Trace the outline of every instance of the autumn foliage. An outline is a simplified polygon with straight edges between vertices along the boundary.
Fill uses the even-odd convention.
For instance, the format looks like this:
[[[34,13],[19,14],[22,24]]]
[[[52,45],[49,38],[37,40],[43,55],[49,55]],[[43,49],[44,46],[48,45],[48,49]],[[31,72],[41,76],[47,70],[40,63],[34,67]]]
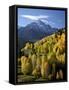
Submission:
[[[45,37],[42,39],[34,43],[27,42],[25,46],[25,48],[24,46],[21,50],[21,53],[24,53],[19,57],[21,64],[21,73],[24,75],[31,75],[35,77],[37,79],[41,78],[44,79],[52,80],[57,79],[57,80],[59,79],[63,79],[64,72],[62,67],[66,66],[65,65],[65,30],[62,30],[58,31],[58,32],[46,37]]]

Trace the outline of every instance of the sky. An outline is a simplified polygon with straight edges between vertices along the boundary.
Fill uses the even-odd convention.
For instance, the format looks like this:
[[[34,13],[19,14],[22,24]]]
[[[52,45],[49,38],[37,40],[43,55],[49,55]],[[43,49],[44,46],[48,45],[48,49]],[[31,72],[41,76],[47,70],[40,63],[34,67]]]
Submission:
[[[47,24],[51,25],[51,27],[58,28],[64,28],[65,26],[65,11],[64,10],[60,11],[62,10],[54,10],[40,9],[36,9],[22,8],[18,8],[18,26],[23,27],[24,27],[29,24],[40,19],[41,20]]]

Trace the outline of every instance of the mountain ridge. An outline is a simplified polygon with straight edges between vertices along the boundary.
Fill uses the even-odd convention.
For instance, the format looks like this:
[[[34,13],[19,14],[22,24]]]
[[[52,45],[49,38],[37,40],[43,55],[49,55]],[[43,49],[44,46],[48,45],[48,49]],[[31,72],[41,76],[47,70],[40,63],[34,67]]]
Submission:
[[[58,31],[58,29],[54,28],[53,28],[48,24],[47,24],[40,20],[36,20],[38,21],[35,21],[31,23],[24,27],[18,28],[18,46],[19,50],[23,45],[25,45],[26,42],[36,42],[38,40],[42,39],[42,38],[52,34]]]

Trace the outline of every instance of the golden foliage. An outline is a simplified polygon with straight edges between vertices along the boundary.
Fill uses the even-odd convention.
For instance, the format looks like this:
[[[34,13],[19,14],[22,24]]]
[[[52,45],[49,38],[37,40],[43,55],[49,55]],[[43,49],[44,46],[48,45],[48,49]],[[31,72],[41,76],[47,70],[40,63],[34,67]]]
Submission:
[[[45,37],[41,40],[38,41],[33,44],[28,42],[29,43],[26,43],[25,47],[21,49],[22,53],[25,49],[27,52],[27,57],[25,54],[22,56],[21,57],[21,69],[22,73],[26,75],[27,74],[31,74],[36,77],[40,77],[41,76],[43,78],[48,78],[48,75],[51,80],[52,75],[50,73],[50,66],[52,66],[52,72],[55,73],[56,71],[55,67],[57,62],[58,63],[59,63],[64,65],[65,63],[65,32],[62,32],[62,34],[53,34],[47,37]],[[56,78],[57,79],[61,78],[59,77],[63,78],[63,73],[64,72],[60,71],[58,73],[57,71]]]

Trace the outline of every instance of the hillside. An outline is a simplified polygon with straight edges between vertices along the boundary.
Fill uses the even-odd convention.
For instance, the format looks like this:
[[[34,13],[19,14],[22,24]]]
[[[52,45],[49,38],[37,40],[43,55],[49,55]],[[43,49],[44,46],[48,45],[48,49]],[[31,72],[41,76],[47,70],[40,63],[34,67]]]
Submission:
[[[58,32],[51,35],[43,38],[44,39],[39,40],[34,43],[27,42],[25,46],[25,48],[24,46],[21,50],[21,54],[20,54],[18,59],[18,63],[20,66],[20,71],[19,73],[24,76],[25,75],[28,77],[26,78],[27,77],[22,78],[21,77],[23,76],[21,76],[17,79],[20,80],[20,77],[22,81],[22,83],[24,79],[24,82],[28,81],[32,81],[31,80],[32,76],[33,77],[36,79],[32,79],[33,80],[37,81],[41,80],[39,81],[46,80],[58,80],[62,79],[63,81],[64,77],[64,73],[65,61],[65,30],[59,30]],[[29,78],[30,76],[30,80]]]

